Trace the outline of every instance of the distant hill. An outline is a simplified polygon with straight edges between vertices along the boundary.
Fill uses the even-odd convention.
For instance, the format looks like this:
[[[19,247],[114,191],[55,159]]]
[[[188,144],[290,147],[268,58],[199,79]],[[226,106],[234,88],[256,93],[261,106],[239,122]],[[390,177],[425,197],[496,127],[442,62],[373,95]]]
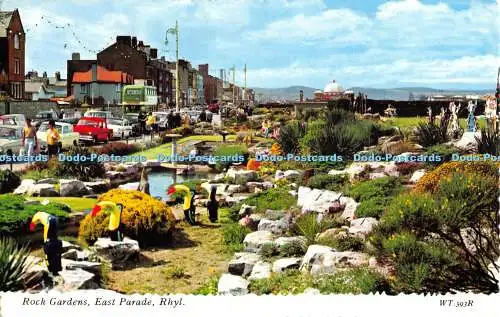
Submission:
[[[383,100],[391,100],[400,101],[409,100],[411,94],[413,94],[413,98],[418,101],[422,96],[437,95],[483,95],[495,93],[493,90],[447,90],[424,87],[408,87],[384,89],[376,88],[356,87],[349,88],[347,89],[355,92],[355,94],[362,93],[368,95],[368,99]],[[275,101],[284,100],[293,101],[299,99],[300,90],[303,90],[304,94],[304,98],[312,98],[314,90],[315,91],[319,89],[305,86],[289,86],[291,87],[277,88],[253,88],[255,92],[255,96],[257,100],[268,101]]]

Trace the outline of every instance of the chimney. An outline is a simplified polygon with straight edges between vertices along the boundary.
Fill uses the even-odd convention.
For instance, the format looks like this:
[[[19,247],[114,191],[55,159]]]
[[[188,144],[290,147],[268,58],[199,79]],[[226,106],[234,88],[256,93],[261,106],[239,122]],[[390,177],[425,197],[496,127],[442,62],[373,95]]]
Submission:
[[[132,46],[132,37],[130,36],[117,36],[116,41],[118,44],[122,44],[130,46]]]
[[[143,41],[139,41],[138,43],[138,47],[140,48],[144,46],[144,45]]]
[[[72,60],[76,61],[80,60],[80,53],[76,52],[74,53],[72,53]]]
[[[152,48],[150,51],[151,58],[153,59],[157,59],[157,54],[158,50],[156,48]]]
[[[47,78],[47,73],[45,70],[43,73],[43,78]]]
[[[59,71],[55,73],[56,80],[59,81],[61,80],[61,76]]]
[[[137,47],[137,37],[132,37],[132,47],[135,48]]]

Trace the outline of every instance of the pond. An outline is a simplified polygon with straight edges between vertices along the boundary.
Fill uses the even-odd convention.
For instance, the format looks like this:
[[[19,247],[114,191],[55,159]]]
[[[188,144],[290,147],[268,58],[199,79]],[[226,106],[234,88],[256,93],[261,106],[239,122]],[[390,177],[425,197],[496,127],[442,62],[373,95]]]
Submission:
[[[167,188],[175,182],[180,183],[189,180],[193,180],[204,179],[209,180],[213,179],[216,174],[212,173],[200,173],[198,172],[193,175],[176,175],[176,173],[172,171],[151,171],[148,175],[149,182],[150,188],[150,195],[153,197],[159,197],[163,200],[167,200]],[[136,190],[138,188],[139,182],[133,182],[135,183],[130,183],[120,186],[120,188],[127,189],[132,189]]]

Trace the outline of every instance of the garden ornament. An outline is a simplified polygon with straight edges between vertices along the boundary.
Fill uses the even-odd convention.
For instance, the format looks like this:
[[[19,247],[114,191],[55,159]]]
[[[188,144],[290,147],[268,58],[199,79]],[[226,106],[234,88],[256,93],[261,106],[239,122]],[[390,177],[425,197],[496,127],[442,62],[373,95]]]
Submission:
[[[195,213],[194,197],[194,193],[191,192],[190,188],[184,185],[173,185],[168,188],[167,195],[171,195],[178,192],[184,195],[184,203],[183,208],[186,221],[188,221],[189,224],[194,225],[196,224]]]
[[[112,241],[123,241],[122,231],[120,230],[122,226],[121,223],[121,216],[123,208],[123,204],[116,204],[112,202],[108,201],[102,201],[95,205],[91,212],[91,217],[95,217],[99,212],[104,211],[110,215],[110,219],[108,228],[110,232],[110,237]]]
[[[474,104],[472,101],[469,101],[468,106],[469,115],[468,118],[468,132],[475,132],[476,130],[476,120],[474,114],[474,112],[477,106],[477,100]]]
[[[210,199],[207,205],[207,209],[209,214],[209,218],[212,223],[213,223],[217,222],[218,218],[218,203],[216,199],[217,186],[212,186],[211,189],[210,195]]]
[[[61,254],[62,256],[62,242],[58,239],[57,224],[57,218],[50,214],[43,212],[38,211],[32,218],[30,225],[30,231],[34,231],[36,228],[36,224],[41,223],[44,227],[44,245],[43,249],[46,256],[46,264],[48,269],[53,275],[57,275],[62,269]]]

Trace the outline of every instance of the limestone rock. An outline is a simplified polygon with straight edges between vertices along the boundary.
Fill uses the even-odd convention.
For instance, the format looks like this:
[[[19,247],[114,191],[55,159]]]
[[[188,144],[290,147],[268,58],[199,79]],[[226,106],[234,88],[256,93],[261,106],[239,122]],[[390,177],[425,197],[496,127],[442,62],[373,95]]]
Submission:
[[[325,246],[311,245],[303,258],[301,266],[301,270],[308,271],[312,274],[324,274],[333,273],[339,269],[357,267],[368,264],[368,259],[366,254],[358,252],[344,251],[346,252],[337,252],[333,249]]]
[[[31,179],[24,179],[20,182],[22,183],[15,189],[13,193],[17,195],[23,195],[27,194],[29,189],[33,186],[35,185],[35,180]]]
[[[230,274],[246,277],[252,272],[253,267],[257,262],[261,260],[261,256],[254,253],[242,252],[234,254],[234,257],[229,264],[228,271]]]
[[[60,183],[60,195],[63,197],[79,197],[90,194],[90,192],[82,181],[74,179],[70,179],[66,180],[61,178]]]
[[[55,178],[46,178],[44,179],[43,179],[36,181],[36,184],[51,184],[53,185],[58,184],[58,180]]]
[[[88,272],[81,269],[77,269],[73,270],[62,270],[59,274],[62,279],[61,285],[58,285],[56,288],[62,291],[84,290],[87,289],[96,289],[100,287],[96,284],[94,278],[95,278],[94,274]]]
[[[249,293],[248,288],[250,282],[239,276],[228,274],[223,274],[220,278],[218,284],[218,295],[245,295]]]
[[[244,204],[240,207],[239,214],[241,216],[245,215],[249,215],[256,211],[257,207],[255,206],[251,206]]]
[[[243,170],[237,170],[233,168],[230,168],[225,175],[233,179],[237,182],[244,182],[255,181],[258,179],[258,175],[255,171]]]
[[[276,260],[273,264],[272,270],[276,273],[280,273],[285,271],[286,270],[295,269],[299,269],[302,260],[303,259],[294,257],[295,258],[285,258]]]
[[[100,276],[101,272],[101,268],[102,264],[100,262],[80,261],[69,260],[63,259],[62,262],[63,269],[68,270],[75,270],[80,269],[93,274],[97,276]]]
[[[417,183],[420,179],[421,178],[425,175],[426,171],[425,169],[420,169],[422,170],[418,170],[413,173],[410,179],[410,183],[414,183],[413,184]]]
[[[248,278],[248,280],[252,281],[250,280],[266,279],[271,277],[271,273],[272,267],[270,263],[260,261],[254,264],[251,274]]]
[[[367,218],[359,218],[351,221],[349,231],[349,233],[364,238],[372,231],[374,225],[375,226],[378,222],[378,220],[374,218],[370,217],[365,217]]]
[[[271,242],[273,242],[274,238],[274,236],[271,232],[267,231],[254,231],[256,232],[249,233],[245,238],[243,242],[244,246],[246,252],[251,252],[258,253],[264,244]]]
[[[74,249],[71,249],[71,250],[64,252],[61,256],[62,259],[74,260],[76,261],[78,257],[77,254],[78,251]]]
[[[137,241],[126,238],[122,242],[112,241],[108,238],[99,238],[95,244],[90,249],[100,258],[104,261],[108,262],[112,265],[112,269],[122,269],[127,267],[131,262],[135,262],[138,258],[140,250],[139,245]]]

